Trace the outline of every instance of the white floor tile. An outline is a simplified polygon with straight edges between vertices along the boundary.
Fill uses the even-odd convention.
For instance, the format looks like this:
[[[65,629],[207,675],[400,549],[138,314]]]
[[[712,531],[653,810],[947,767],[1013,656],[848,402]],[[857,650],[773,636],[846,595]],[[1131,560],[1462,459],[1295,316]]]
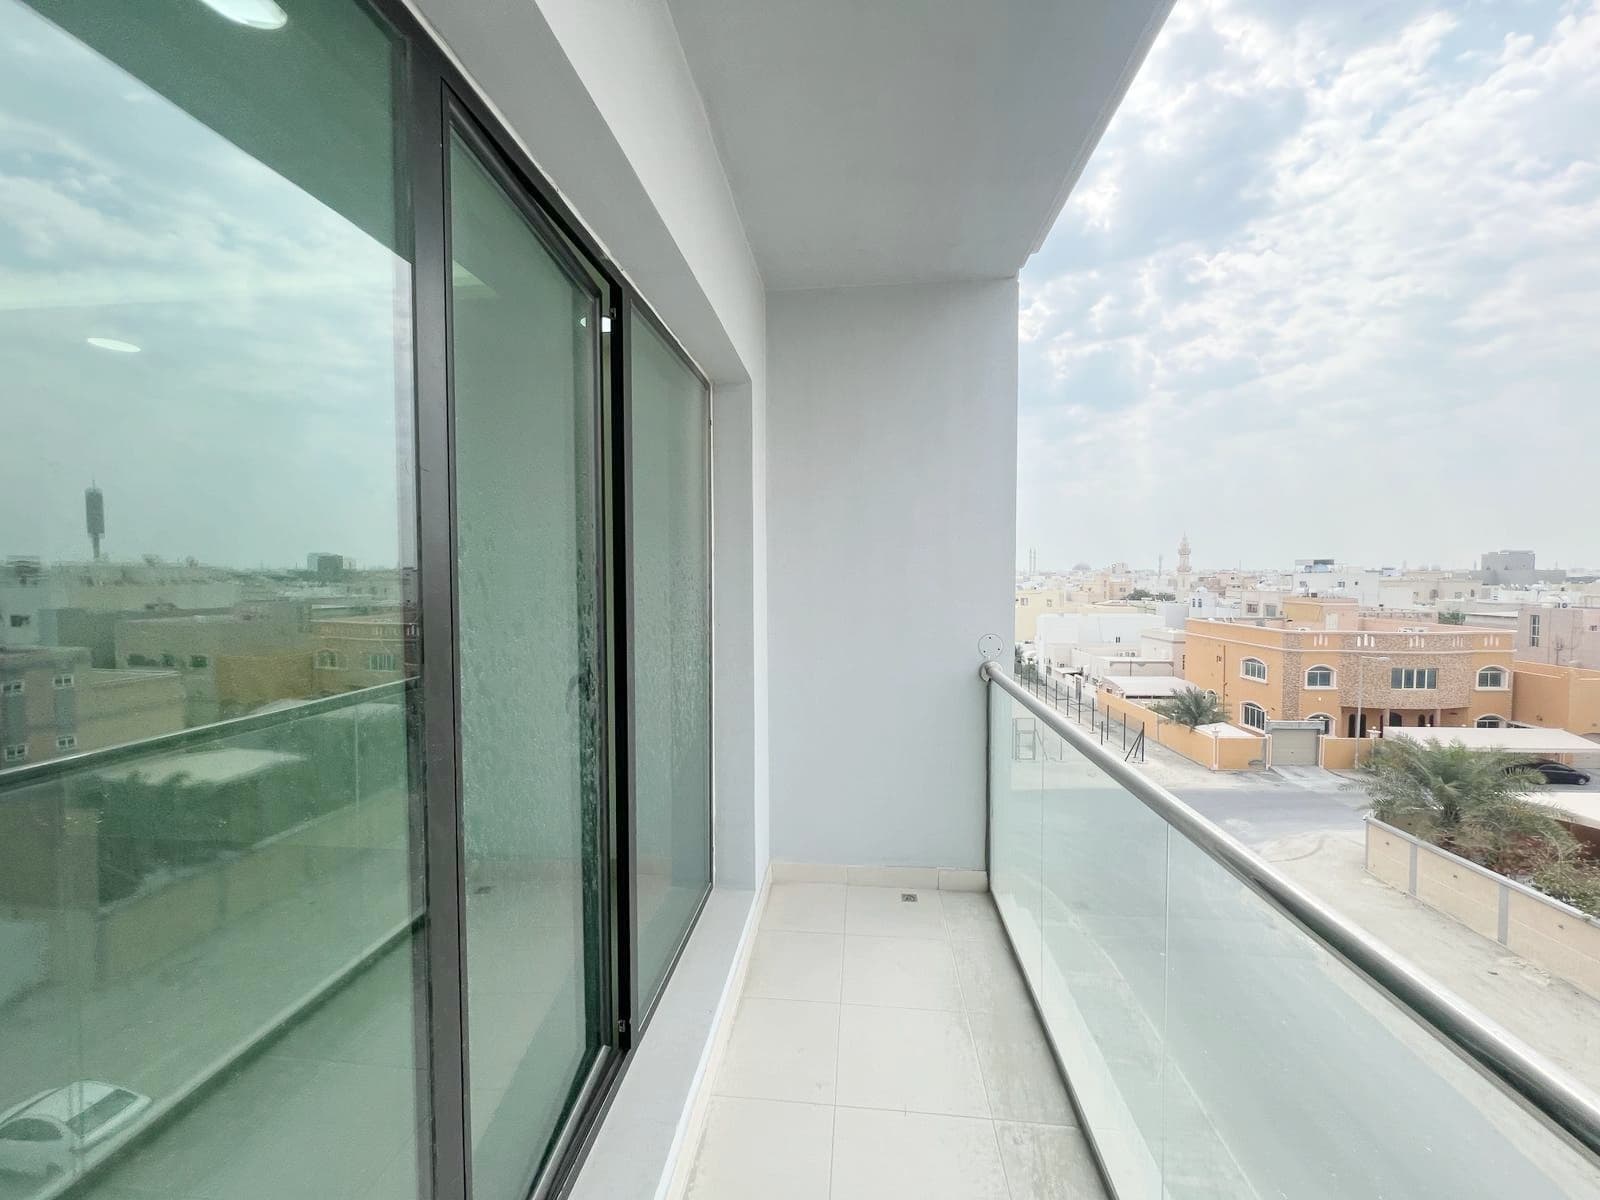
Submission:
[[[833,1106],[715,1096],[708,1107],[706,1124],[687,1192],[687,1200],[828,1200],[834,1111]]]
[[[966,1009],[973,1012],[1014,1012],[1032,1014],[1034,1009],[1024,981],[1008,944],[979,940],[952,943]]]
[[[988,1118],[990,1112],[966,1015],[961,1013],[845,1005],[841,1011],[838,1038],[837,1100],[838,1104]]]
[[[949,937],[954,940],[975,940],[994,941],[1004,937],[998,913],[988,892],[941,891],[941,903],[945,922]]]
[[[962,998],[951,948],[946,941],[900,937],[845,936],[842,1001],[851,1004],[957,1011],[962,1010]]]
[[[835,1066],[838,1045],[839,1005],[749,997],[742,1001],[713,1090],[717,1095],[831,1104],[835,1096]]]
[[[1006,1200],[1008,1193],[992,1121],[840,1107],[836,1112],[832,1170],[832,1200]]]
[[[946,939],[939,892],[935,889],[906,889],[850,886],[847,891],[845,932],[853,935],[916,937],[934,939]],[[902,898],[907,895],[916,896],[913,902]]]
[[[1012,1200],[1102,1200],[1106,1196],[1087,1144],[1078,1130],[1063,1127],[996,1122],[995,1126]]]
[[[845,929],[846,886],[842,884],[793,882],[789,883],[773,883],[770,887],[761,925],[765,929],[834,933],[843,933]]]
[[[1075,1118],[1056,1063],[1037,1019],[1030,1013],[968,1013],[968,1017],[992,1113],[996,1119],[1058,1125],[1075,1125]]]
[[[767,929],[757,933],[745,986],[745,996],[837,1003],[840,998],[844,938],[842,934]]]

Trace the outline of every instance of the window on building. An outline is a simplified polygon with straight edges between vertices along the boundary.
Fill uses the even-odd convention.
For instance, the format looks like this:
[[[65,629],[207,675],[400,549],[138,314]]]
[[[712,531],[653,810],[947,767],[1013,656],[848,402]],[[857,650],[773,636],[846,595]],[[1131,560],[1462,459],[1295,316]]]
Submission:
[[[9,695],[19,695],[25,692],[25,681],[20,679],[8,680],[0,685],[0,694]]]
[[[1249,727],[1265,731],[1267,716],[1266,711],[1261,706],[1251,702],[1244,702],[1241,707],[1241,715],[1242,723]]]
[[[337,652],[330,650],[318,650],[315,657],[315,666],[320,669],[337,669],[340,665],[340,657]]]
[[[1331,688],[1334,683],[1334,673],[1331,667],[1323,665],[1318,665],[1309,669],[1306,674],[1306,687],[1311,688]]]
[[[1478,718],[1475,724],[1477,728],[1499,728],[1503,727],[1505,723],[1503,719],[1497,716],[1492,715],[1489,715]]]
[[[191,655],[189,658],[189,665],[191,669],[203,669],[209,666],[209,658],[205,655]]]
[[[1268,671],[1265,662],[1256,658],[1250,657],[1242,660],[1241,665],[1241,670],[1244,677],[1260,681],[1268,679]]]
[[[162,653],[160,657],[161,666],[168,668],[175,668],[178,664],[176,656],[169,653]]]
[[[58,751],[64,751],[76,748],[77,742],[75,735],[62,735],[55,738],[55,746]]]
[[[1541,614],[1530,614],[1529,621],[1529,646],[1536,647],[1540,645],[1541,627]]]
[[[28,754],[26,745],[19,744],[4,747],[4,762],[13,763],[24,760]]]
[[[1478,672],[1477,681],[1477,687],[1485,689],[1499,689],[1506,687],[1506,673],[1501,667],[1484,667]]]
[[[126,656],[126,665],[131,668],[136,667],[154,667],[160,665],[157,661],[149,656],[138,653],[132,653]]]
[[[1329,714],[1321,713],[1315,713],[1306,719],[1317,722],[1321,725],[1321,734],[1328,735],[1331,733],[1332,719]]]
[[[1423,690],[1437,688],[1437,668],[1406,668],[1391,668],[1391,688],[1405,690]]]
[[[1019,597],[1017,602],[1019,606],[1024,607],[1028,606],[1028,597]]]
[[[390,671],[397,670],[399,666],[399,660],[397,655],[392,653],[368,653],[367,658],[367,669],[374,671]]]
[[[56,689],[61,689],[72,688],[75,684],[75,678],[73,674],[69,673],[62,673],[54,676],[52,681],[53,685]]]
[[[27,614],[11,614],[9,618],[9,623],[11,628],[23,628],[31,625],[31,615]]]

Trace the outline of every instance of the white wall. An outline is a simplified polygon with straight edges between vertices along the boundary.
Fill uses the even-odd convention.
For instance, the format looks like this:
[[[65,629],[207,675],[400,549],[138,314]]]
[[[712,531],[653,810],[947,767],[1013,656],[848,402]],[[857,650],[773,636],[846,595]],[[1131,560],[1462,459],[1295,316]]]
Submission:
[[[771,293],[768,297],[768,484],[771,848],[775,861],[984,867],[985,697],[977,676],[979,638],[991,632],[1011,641],[1016,476],[1017,286],[1015,279],[943,285]]]

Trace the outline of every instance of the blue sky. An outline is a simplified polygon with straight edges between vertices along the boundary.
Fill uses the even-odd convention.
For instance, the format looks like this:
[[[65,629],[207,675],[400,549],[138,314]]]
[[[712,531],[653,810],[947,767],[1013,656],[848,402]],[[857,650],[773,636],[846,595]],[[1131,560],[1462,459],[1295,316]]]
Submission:
[[[1018,561],[1036,546],[1042,564],[1171,561],[1186,529],[1200,566],[1279,564],[1324,555],[1367,565],[1468,564],[1487,548],[1534,547],[1543,565],[1600,564],[1600,1],[1341,4],[1315,7],[1278,0],[1180,0],[1044,246],[1022,272]]]

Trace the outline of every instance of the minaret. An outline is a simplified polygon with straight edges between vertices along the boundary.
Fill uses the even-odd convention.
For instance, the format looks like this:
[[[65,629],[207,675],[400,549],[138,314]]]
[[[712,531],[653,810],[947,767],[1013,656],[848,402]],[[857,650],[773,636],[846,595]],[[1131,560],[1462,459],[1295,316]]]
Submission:
[[[1191,573],[1191,549],[1186,531],[1180,542],[1178,551],[1177,574],[1185,576]]]

